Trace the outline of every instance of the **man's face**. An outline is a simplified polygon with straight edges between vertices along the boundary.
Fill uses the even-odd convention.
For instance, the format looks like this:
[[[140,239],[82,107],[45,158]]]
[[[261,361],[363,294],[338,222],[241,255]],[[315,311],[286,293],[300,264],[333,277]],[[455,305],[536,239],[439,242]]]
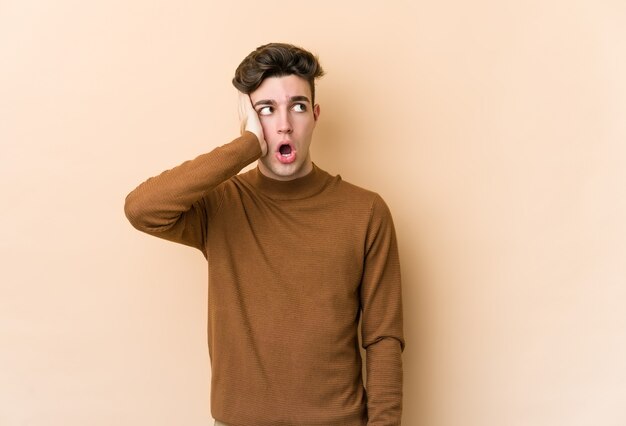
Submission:
[[[309,151],[312,136],[319,114],[319,105],[312,105],[311,92],[309,82],[295,75],[288,76],[266,78],[256,90],[250,94],[251,101],[259,117],[268,149],[267,154],[259,160],[259,169],[265,176],[279,180],[291,180],[307,175],[312,169],[312,163]]]

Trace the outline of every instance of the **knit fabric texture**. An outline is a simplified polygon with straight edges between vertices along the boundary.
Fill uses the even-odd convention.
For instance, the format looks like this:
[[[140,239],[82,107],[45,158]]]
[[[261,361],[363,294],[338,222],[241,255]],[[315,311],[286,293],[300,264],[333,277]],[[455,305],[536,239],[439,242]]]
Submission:
[[[402,372],[401,353],[404,347],[399,257],[391,214],[381,197],[328,174],[314,165],[309,175],[289,181],[273,180],[263,175],[258,168],[238,175],[241,169],[262,156],[258,141],[252,133],[246,132],[237,139],[144,182],[126,197],[125,212],[132,225],[143,232],[199,249],[207,259],[209,271],[208,324],[208,342],[211,361],[211,409],[213,417],[231,426],[323,426],[400,425],[402,409]],[[366,352],[367,383],[364,387],[357,330],[361,319],[361,343]]]

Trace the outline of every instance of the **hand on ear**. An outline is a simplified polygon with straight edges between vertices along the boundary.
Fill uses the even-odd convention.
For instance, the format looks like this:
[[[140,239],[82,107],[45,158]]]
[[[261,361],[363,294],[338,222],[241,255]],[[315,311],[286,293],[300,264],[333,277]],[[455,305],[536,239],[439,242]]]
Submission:
[[[258,138],[262,153],[262,156],[265,156],[267,152],[267,145],[264,136],[262,127],[258,116],[252,105],[249,95],[239,92],[239,101],[238,105],[240,124],[240,130],[242,135],[245,131],[249,131],[255,134]]]

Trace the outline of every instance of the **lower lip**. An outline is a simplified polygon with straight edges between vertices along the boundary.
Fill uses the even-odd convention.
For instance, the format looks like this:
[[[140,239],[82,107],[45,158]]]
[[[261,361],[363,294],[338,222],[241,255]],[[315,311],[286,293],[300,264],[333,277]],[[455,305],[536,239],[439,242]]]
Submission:
[[[283,164],[289,164],[293,163],[296,159],[296,154],[295,150],[291,150],[293,151],[287,156],[284,156],[278,152],[276,153],[276,157],[279,162]]]

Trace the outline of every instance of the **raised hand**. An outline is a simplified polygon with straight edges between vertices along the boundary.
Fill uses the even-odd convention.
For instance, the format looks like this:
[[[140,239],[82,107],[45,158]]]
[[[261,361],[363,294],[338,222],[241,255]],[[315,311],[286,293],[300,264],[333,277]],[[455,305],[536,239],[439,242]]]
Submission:
[[[262,156],[265,156],[267,152],[267,145],[264,138],[263,129],[258,116],[252,105],[249,95],[239,92],[239,101],[238,106],[240,122],[240,130],[243,135],[243,131],[249,131],[255,134],[258,138],[262,153]]]

